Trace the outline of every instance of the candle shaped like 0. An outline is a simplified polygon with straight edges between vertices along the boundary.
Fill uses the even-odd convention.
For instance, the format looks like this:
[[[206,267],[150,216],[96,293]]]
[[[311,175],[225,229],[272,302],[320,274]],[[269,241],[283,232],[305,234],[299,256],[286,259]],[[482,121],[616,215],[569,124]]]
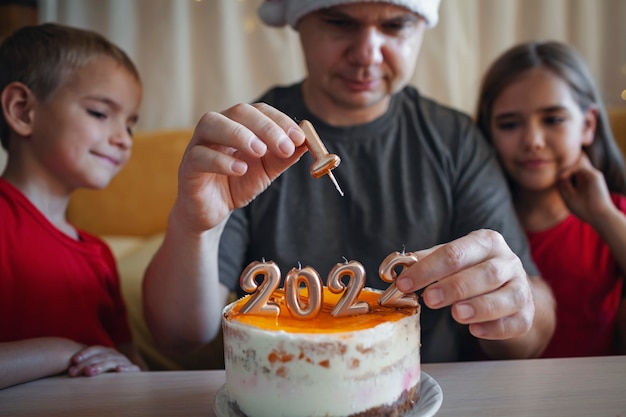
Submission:
[[[403,307],[407,306],[414,307],[418,305],[417,295],[413,293],[409,294],[401,292],[396,286],[396,282],[397,275],[396,268],[401,266],[402,270],[418,261],[417,257],[412,253],[397,252],[397,251],[388,255],[382,262],[379,267],[379,275],[382,280],[391,284],[384,293],[380,296],[378,301],[380,305],[384,306]]]
[[[305,319],[311,319],[316,317],[321,310],[323,299],[321,278],[315,269],[308,266],[302,269],[298,268],[292,268],[286,276],[284,286],[286,303],[290,313],[296,318]],[[308,301],[304,302],[300,294],[300,286],[302,283],[306,286],[308,293]]]
[[[324,175],[328,175],[337,190],[342,197],[344,194],[331,171],[339,165],[341,160],[337,155],[329,153],[310,122],[307,120],[303,120],[299,125],[305,134],[305,139],[306,145],[314,158],[314,162],[310,169],[310,173],[314,178],[318,178]]]

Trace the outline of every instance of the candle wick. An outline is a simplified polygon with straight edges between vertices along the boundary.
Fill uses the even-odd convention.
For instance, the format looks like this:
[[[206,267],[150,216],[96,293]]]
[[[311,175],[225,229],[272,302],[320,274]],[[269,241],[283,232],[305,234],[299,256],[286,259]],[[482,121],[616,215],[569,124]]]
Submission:
[[[343,191],[340,187],[336,179],[331,171],[328,171],[328,175],[336,189],[342,197],[344,196],[344,192]]]
[[[402,247],[402,255],[405,255],[406,251],[405,253],[406,249],[405,244],[403,244]]]
[[[298,261],[298,270],[301,270],[302,268],[301,263],[302,262]]]
[[[346,263],[347,265],[348,261],[347,258],[344,256],[342,256],[342,257],[344,261],[344,263]]]

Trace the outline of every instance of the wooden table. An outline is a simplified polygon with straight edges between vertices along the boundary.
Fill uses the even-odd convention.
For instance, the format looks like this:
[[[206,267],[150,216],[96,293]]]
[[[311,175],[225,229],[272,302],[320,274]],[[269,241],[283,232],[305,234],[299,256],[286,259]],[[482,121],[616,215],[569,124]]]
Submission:
[[[554,359],[433,364],[423,365],[423,370],[438,382],[444,393],[443,404],[436,416],[488,417],[493,416],[561,416],[626,417],[626,356],[594,358]],[[0,416],[28,417],[73,416],[164,416],[173,417],[214,416],[213,402],[216,391],[225,383],[225,371],[197,371],[175,372],[171,371],[124,374],[107,374],[91,378],[53,377],[0,390]]]

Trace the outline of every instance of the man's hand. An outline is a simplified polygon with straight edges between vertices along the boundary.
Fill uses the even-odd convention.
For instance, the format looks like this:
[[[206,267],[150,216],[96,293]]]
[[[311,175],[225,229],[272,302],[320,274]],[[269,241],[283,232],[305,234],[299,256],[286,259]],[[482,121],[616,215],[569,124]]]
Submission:
[[[493,340],[503,340],[524,335],[531,329],[535,312],[535,307],[529,279],[518,257],[513,253],[499,233],[489,230],[479,230],[446,244],[414,253],[419,261],[403,271],[397,282],[398,288],[405,293],[425,288],[422,296],[425,304],[433,309],[451,306],[454,319],[460,323],[469,325],[469,330],[475,337]]]
[[[179,170],[179,195],[173,212],[180,214],[177,218],[187,220],[189,229],[198,233],[216,227],[232,210],[245,206],[269,186],[271,182],[290,166],[296,162],[306,150],[304,133],[292,119],[267,104],[258,103],[253,105],[245,104],[238,104],[220,113],[213,112],[205,114],[201,119],[195,129],[194,134],[184,154]]]

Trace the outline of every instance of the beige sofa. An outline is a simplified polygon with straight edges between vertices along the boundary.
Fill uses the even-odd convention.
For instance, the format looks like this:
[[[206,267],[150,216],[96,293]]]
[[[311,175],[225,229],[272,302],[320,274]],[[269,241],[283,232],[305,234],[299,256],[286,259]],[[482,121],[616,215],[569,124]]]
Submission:
[[[162,354],[156,348],[144,321],[142,311],[141,286],[143,271],[162,240],[169,211],[176,195],[177,185],[177,168],[185,148],[193,132],[186,130],[139,133],[134,138],[133,155],[129,163],[105,190],[77,192],[70,203],[68,215],[71,221],[79,227],[102,236],[109,242],[116,256],[121,276],[123,292],[128,306],[131,325],[140,349],[152,369],[214,369],[223,367],[223,352],[220,337],[211,345],[196,354],[180,358],[171,358]],[[611,121],[616,139],[622,150],[626,150],[626,108],[610,111]]]

